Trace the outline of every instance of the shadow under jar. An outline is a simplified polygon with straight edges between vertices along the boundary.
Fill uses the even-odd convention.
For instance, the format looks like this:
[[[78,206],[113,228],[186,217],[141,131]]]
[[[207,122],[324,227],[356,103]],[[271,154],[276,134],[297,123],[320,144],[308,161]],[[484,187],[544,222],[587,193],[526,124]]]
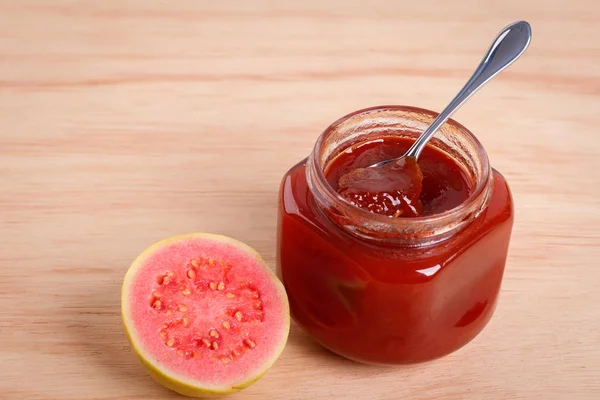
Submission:
[[[351,167],[364,167],[378,161],[401,156],[437,115],[431,111],[403,106],[384,106],[357,111],[334,122],[319,137],[311,154],[288,171],[282,179],[279,196],[277,262],[277,272],[288,293],[293,318],[298,325],[326,348],[349,359],[369,364],[397,364],[421,362],[437,358],[459,349],[481,332],[493,314],[503,277],[513,222],[512,194],[504,177],[490,166],[486,152],[474,136],[457,122],[450,120],[439,130],[418,159],[423,173],[423,189],[421,196],[425,212],[417,217],[393,217],[372,213],[349,203],[336,193],[336,178]]]

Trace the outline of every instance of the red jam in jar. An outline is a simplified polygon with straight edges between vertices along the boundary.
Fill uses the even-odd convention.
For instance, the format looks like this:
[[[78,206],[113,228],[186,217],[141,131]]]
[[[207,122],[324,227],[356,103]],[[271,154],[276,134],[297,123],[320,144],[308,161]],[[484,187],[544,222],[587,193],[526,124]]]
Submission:
[[[440,129],[418,158],[418,169],[384,170],[384,175],[347,183],[342,177],[351,172],[377,162],[401,156],[436,116],[433,112],[410,107],[391,106],[372,108],[355,112],[335,122],[319,137],[311,154],[288,171],[282,179],[279,198],[277,271],[288,293],[293,320],[327,349],[353,360],[375,364],[397,364],[427,361],[451,353],[471,341],[485,326],[494,312],[504,271],[513,222],[512,196],[506,181],[499,172],[490,167],[486,154],[479,141],[465,128],[451,119]]]
[[[340,154],[328,165],[325,175],[332,188],[354,205],[372,212],[395,217],[412,217],[439,213],[457,206],[467,199],[472,189],[472,184],[464,172],[450,157],[432,147],[425,147],[418,161],[412,156],[400,161],[400,167],[394,162],[379,167],[366,168],[380,161],[401,157],[409,148],[414,141],[405,137],[393,136],[382,136],[376,139],[359,143],[350,147]]]

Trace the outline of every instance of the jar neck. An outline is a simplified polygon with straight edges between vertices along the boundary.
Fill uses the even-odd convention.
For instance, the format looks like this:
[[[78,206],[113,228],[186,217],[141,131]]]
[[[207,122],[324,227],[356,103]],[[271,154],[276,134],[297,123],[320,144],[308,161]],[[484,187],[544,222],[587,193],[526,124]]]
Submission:
[[[450,238],[468,226],[487,207],[492,189],[492,174],[487,155],[480,143],[467,129],[453,120],[449,120],[436,134],[429,144],[443,152],[461,168],[471,180],[473,189],[467,199],[455,208],[436,214],[410,218],[391,218],[385,215],[375,214],[352,205],[339,195],[328,182],[324,172],[335,157],[352,145],[380,137],[384,131],[386,136],[408,137],[414,140],[428,127],[438,114],[427,110],[402,106],[385,106],[361,110],[343,117],[328,127],[320,136],[307,160],[306,176],[308,185],[317,205],[330,220],[341,229],[364,240],[401,246],[416,247],[438,243]]]

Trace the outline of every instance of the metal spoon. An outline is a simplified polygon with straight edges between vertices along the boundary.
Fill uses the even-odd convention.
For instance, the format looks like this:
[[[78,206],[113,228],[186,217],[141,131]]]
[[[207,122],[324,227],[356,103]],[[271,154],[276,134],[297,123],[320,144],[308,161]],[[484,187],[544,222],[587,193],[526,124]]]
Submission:
[[[515,61],[526,49],[530,42],[532,33],[529,23],[525,21],[518,21],[504,28],[496,37],[479,65],[469,80],[462,89],[448,105],[434,120],[431,124],[418,138],[402,157],[383,161],[369,166],[368,168],[377,167],[409,157],[418,158],[427,143],[435,133],[462,104],[497,74]]]

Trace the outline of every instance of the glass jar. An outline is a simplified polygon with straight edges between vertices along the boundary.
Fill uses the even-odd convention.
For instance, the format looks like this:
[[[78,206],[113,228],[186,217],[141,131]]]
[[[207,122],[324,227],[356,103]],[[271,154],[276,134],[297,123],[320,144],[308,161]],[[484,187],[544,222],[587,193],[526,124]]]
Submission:
[[[465,127],[450,119],[427,144],[442,152],[461,168],[473,185],[465,201],[452,208],[436,214],[410,218],[395,218],[371,213],[344,200],[327,181],[325,171],[333,159],[354,144],[378,137],[383,134],[415,139],[432,121],[437,114],[427,110],[402,106],[386,106],[359,110],[336,121],[320,135],[311,154],[290,169],[282,179],[279,196],[277,252],[277,272],[287,291],[294,321],[317,341],[330,350],[352,360],[373,364],[396,364],[422,362],[451,353],[471,341],[487,324],[494,311],[502,281],[513,223],[512,195],[504,177],[490,166],[487,155],[480,143]]]

